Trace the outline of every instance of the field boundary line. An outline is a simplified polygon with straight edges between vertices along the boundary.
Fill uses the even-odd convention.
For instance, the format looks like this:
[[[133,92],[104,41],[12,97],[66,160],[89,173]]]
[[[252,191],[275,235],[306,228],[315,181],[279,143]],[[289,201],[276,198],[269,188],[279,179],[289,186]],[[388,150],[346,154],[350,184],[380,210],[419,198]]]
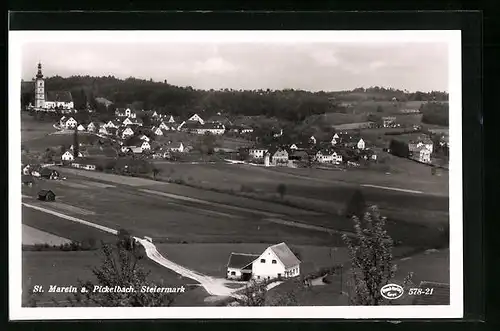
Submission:
[[[48,209],[41,207],[29,204],[22,202],[22,205],[26,207],[47,213],[52,214],[52,215],[78,223],[93,227],[102,231],[110,233],[114,235],[118,235],[118,231],[107,227],[90,222],[71,216]]]
[[[360,186],[367,187],[382,189],[396,191],[408,193],[419,194],[424,194],[424,192],[422,191],[413,190],[398,188],[382,186],[369,184],[360,184]]]
[[[208,201],[195,198],[192,198],[180,195],[174,194],[158,191],[146,189],[139,189],[139,191],[147,193],[152,194],[163,196],[173,199],[181,200],[185,201],[198,203],[208,205],[217,206],[229,209],[240,211],[253,213],[262,215],[268,217],[283,217],[283,215],[274,213],[266,212],[259,210],[241,207],[234,206],[221,203]]]

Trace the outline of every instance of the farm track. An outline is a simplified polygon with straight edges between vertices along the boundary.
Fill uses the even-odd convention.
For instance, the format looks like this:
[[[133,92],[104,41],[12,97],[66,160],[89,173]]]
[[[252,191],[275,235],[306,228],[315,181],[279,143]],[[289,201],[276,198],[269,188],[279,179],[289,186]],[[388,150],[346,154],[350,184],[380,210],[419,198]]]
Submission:
[[[167,268],[184,277],[192,279],[200,283],[209,294],[216,296],[231,296],[237,298],[238,296],[235,292],[239,289],[232,289],[224,285],[227,281],[224,279],[216,278],[204,275],[175,263],[169,260],[159,253],[154,244],[144,239],[133,237],[136,242],[140,243],[144,248],[148,257],[153,261]],[[89,226],[114,235],[117,235],[118,231],[107,227],[64,214],[45,208],[25,203],[23,203],[24,206],[30,208],[46,213],[74,222]]]

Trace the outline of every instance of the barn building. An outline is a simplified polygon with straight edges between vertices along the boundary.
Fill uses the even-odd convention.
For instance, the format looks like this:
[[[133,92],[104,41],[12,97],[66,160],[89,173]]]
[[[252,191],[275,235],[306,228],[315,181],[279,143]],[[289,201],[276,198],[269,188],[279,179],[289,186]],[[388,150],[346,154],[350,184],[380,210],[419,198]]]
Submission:
[[[260,255],[237,253],[231,253],[227,266],[227,279],[245,280],[254,279],[260,281],[274,279],[292,278],[300,275],[300,261],[285,243],[281,243],[269,247]]]

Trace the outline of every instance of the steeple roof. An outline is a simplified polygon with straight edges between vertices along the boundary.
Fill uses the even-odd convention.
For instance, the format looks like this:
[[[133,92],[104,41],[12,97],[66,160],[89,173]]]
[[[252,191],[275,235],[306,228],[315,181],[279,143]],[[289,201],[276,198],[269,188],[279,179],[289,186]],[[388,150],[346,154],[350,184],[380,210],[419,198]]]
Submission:
[[[40,62],[38,64],[38,71],[36,77],[36,78],[40,79],[43,78],[42,70],[42,66]]]

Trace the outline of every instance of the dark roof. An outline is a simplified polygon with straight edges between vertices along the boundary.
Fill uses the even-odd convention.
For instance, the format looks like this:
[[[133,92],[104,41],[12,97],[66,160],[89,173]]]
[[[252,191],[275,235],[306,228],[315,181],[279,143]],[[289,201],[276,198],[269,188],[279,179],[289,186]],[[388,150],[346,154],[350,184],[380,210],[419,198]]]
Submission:
[[[289,268],[298,265],[296,264],[300,264],[300,260],[299,260],[285,243],[281,243],[271,246],[270,248],[275,254],[282,263],[284,264],[285,268]]]
[[[197,121],[186,121],[184,125],[183,124],[182,129],[200,129],[204,127],[202,124]]]
[[[46,196],[50,193],[52,193],[55,197],[55,193],[53,191],[49,190],[42,190],[40,191],[39,191],[38,195],[41,196]]]
[[[46,96],[46,101],[52,101],[67,102],[71,102],[73,101],[72,97],[71,92],[67,91],[47,91]]]
[[[224,128],[223,124],[219,123],[212,122],[214,123],[204,123],[206,124],[202,125],[202,128],[207,129],[222,129]]]
[[[232,268],[243,268],[250,264],[251,263],[260,256],[258,255],[253,254],[237,253],[231,253],[227,266],[227,267]]]
[[[415,305],[450,305],[450,285],[445,283],[438,283],[434,282],[422,281],[418,287],[425,290],[427,288],[432,289],[432,295],[420,295],[416,296],[412,303]]]

